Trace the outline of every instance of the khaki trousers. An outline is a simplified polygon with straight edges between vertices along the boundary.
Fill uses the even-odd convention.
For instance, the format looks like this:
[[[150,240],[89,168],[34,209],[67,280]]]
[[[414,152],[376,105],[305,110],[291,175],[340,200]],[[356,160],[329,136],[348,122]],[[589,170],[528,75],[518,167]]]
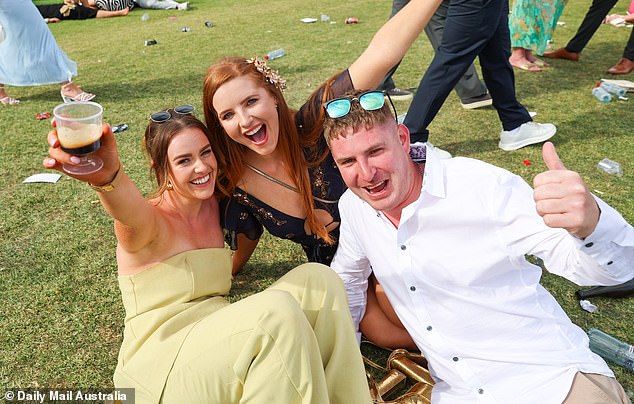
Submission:
[[[319,264],[312,263],[302,265],[289,272],[266,290],[216,311],[192,329],[192,340],[201,342],[195,344],[187,343],[183,345],[165,386],[162,403],[250,403],[258,404],[285,403],[318,403],[367,404],[371,402],[363,363],[349,311],[344,287],[339,277],[329,268]]]
[[[631,402],[620,384],[613,378],[604,375],[578,372],[575,376],[570,391],[563,404],[631,404]]]

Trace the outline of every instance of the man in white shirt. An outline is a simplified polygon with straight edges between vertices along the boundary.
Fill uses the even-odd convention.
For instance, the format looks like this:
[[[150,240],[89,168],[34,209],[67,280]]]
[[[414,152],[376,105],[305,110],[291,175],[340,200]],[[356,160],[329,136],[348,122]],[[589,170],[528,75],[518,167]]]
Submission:
[[[331,265],[346,285],[351,313],[357,327],[364,314],[368,278],[373,271],[405,328],[429,361],[430,372],[437,382],[432,393],[432,403],[630,403],[629,399],[602,358],[589,351],[586,333],[572,323],[553,297],[540,284],[541,269],[525,260],[526,254],[540,257],[548,270],[581,285],[614,285],[634,278],[634,229],[612,208],[591,194],[578,174],[564,168],[551,142],[544,145],[543,158],[549,170],[534,177],[534,190],[519,177],[503,169],[469,158],[440,159],[428,148],[426,162],[416,164],[411,158],[408,128],[396,123],[387,105],[370,94],[357,92],[326,104],[325,137],[349,190],[340,198],[341,228],[338,250]]]

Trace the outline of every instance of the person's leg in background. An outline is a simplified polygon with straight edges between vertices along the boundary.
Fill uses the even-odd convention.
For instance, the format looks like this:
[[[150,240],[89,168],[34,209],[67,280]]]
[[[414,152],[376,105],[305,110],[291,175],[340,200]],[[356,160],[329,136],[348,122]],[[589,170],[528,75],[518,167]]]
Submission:
[[[564,48],[560,48],[554,51],[544,53],[543,56],[547,58],[553,58],[564,59],[574,61],[578,61],[580,57],[581,52],[601,25],[604,19],[617,2],[619,0],[593,0],[593,1],[577,31],[573,38],[567,44]]]
[[[408,91],[397,88],[392,77],[398,68],[400,61],[399,64],[395,65],[387,74],[383,81],[376,89],[386,92],[393,100],[408,100],[412,98],[412,93]],[[392,5],[392,10],[390,15],[390,19],[407,4],[409,3],[409,0],[393,0]]]
[[[441,43],[436,52],[433,60],[422,78],[405,118],[404,123],[410,131],[410,142],[427,142],[429,135],[427,128],[438,112],[449,94],[492,36],[498,24],[496,19],[491,18],[491,10],[482,10],[482,1],[474,0],[452,0],[449,6]],[[499,7],[500,0],[493,0],[488,3],[487,9],[494,3]]]
[[[634,70],[634,31],[632,31],[629,38],[624,51],[622,59],[615,65],[608,70],[608,73],[613,74],[628,74]]]
[[[473,63],[472,63],[456,85],[455,90],[461,101],[461,105],[466,109],[473,109],[482,107],[492,105],[492,100],[485,84],[479,77],[476,69]],[[437,50],[441,42],[450,0],[443,0],[425,28],[425,32],[434,49]]]
[[[547,140],[556,133],[556,127],[551,124],[542,124],[534,123],[527,110],[516,98],[514,74],[513,69],[509,61],[510,51],[510,36],[508,24],[508,0],[492,0],[488,7],[492,7],[488,13],[492,22],[497,20],[493,35],[482,49],[479,55],[480,64],[482,69],[483,77],[493,99],[493,105],[496,109],[503,127],[499,147],[504,150],[515,150],[525,146]]]
[[[156,9],[172,9],[185,10],[189,9],[189,2],[179,3],[173,0],[134,0],[141,8]]]

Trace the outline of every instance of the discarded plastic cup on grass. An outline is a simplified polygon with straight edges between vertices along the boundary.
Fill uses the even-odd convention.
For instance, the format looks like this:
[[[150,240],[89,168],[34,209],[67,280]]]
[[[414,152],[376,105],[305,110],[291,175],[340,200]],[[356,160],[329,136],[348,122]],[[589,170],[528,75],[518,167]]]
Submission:
[[[619,163],[616,162],[606,158],[604,158],[598,163],[597,168],[609,174],[615,174],[620,177],[622,176],[622,168]]]
[[[610,102],[612,100],[612,96],[603,88],[600,86],[593,88],[592,93],[595,98],[601,102],[604,103]]]
[[[148,13],[144,13],[141,17],[141,20],[144,21],[148,21],[150,19],[150,15]]]
[[[158,43],[156,39],[152,39],[154,40],[148,40],[144,41],[144,45],[147,46],[156,45]]]
[[[320,19],[322,22],[326,22],[330,21],[330,17],[328,15],[322,14],[320,15]]]

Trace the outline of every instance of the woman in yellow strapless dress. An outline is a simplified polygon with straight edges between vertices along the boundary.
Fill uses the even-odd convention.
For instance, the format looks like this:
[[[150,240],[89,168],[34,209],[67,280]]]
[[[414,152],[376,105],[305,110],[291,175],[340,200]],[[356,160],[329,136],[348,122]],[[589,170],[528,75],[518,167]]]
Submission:
[[[134,388],[136,403],[369,403],[370,399],[363,365],[341,281],[328,267],[315,263],[303,265],[291,271],[266,290],[231,305],[225,298],[231,287],[231,252],[224,247],[217,200],[213,193],[218,165],[209,142],[210,135],[205,125],[192,115],[193,107],[181,106],[153,114],[145,133],[144,143],[159,190],[146,200],[126,175],[120,162],[113,133],[108,125],[104,125],[100,150],[96,152],[105,163],[97,173],[73,177],[92,185],[105,209],[114,219],[120,289],[126,313],[124,337],[114,377],[115,388]],[[62,163],[74,164],[77,158],[62,151],[54,129],[49,133],[50,157],[44,160],[45,167],[62,171]]]

